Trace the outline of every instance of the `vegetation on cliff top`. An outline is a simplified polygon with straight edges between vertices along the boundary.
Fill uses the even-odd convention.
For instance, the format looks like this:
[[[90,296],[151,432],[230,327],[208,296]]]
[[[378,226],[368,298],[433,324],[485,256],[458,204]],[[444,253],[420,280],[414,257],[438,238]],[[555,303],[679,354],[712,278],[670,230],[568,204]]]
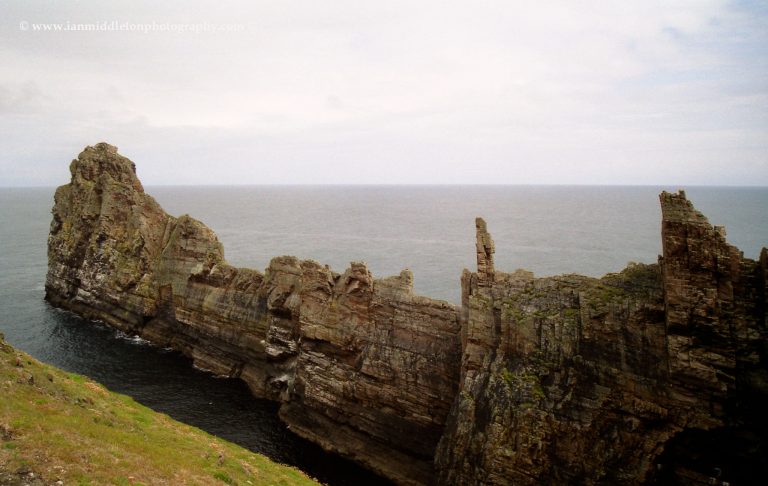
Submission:
[[[280,464],[153,411],[122,395],[111,392],[82,376],[65,372],[39,362],[3,342],[0,333],[0,484],[15,484],[24,476],[25,483],[79,485],[199,484],[276,485],[302,485],[317,484],[300,471]]]

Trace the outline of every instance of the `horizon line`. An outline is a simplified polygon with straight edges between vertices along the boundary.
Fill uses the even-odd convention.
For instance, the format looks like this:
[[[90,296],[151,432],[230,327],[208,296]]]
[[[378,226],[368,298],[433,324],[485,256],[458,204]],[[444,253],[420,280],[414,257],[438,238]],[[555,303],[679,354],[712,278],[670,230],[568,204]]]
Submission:
[[[768,185],[750,184],[691,184],[669,183],[630,184],[622,183],[598,183],[594,184],[582,183],[249,183],[241,184],[235,183],[231,184],[225,183],[170,183],[146,183],[142,182],[142,186],[147,187],[270,187],[619,187],[636,188],[645,187],[649,188],[674,187],[681,189],[690,188],[733,188],[756,189],[768,189]],[[32,185],[0,185],[0,189],[32,189],[55,188],[70,182],[57,185],[40,184]]]

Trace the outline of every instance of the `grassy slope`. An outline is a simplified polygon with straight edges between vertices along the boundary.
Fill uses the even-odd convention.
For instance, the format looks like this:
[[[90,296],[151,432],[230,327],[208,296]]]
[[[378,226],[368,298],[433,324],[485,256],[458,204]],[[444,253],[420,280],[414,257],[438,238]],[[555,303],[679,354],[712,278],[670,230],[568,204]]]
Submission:
[[[0,333],[0,472],[32,471],[49,484],[61,480],[67,485],[208,484],[298,485],[317,484],[300,471],[280,464],[153,411],[125,396],[110,392],[98,384],[78,375],[68,373],[43,364],[5,344]]]

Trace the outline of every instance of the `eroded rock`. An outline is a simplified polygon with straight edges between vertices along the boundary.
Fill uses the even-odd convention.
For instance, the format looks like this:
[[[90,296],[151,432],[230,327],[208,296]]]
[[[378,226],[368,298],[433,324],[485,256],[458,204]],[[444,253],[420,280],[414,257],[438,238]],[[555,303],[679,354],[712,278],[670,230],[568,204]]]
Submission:
[[[452,304],[412,294],[413,275],[407,270],[395,277],[375,280],[363,263],[353,263],[341,276],[316,262],[287,257],[274,258],[265,273],[227,265],[221,243],[208,227],[188,216],[170,217],[143,191],[131,162],[106,143],[86,148],[72,164],[72,182],[57,189],[49,245],[49,270],[46,283],[46,298],[52,303],[141,336],[161,346],[170,346],[193,358],[196,366],[220,375],[243,378],[255,395],[283,402],[280,414],[291,430],[403,484],[426,484],[434,475],[432,459],[458,385],[460,347],[458,310]]]
[[[192,356],[197,367],[244,380],[255,395],[281,402],[280,415],[294,432],[402,484],[490,484],[585,483],[635,484],[657,480],[692,482],[719,471],[716,480],[748,478],[763,467],[751,454],[765,449],[767,392],[765,321],[768,251],[763,250],[759,262],[747,259],[680,194],[661,194],[663,255],[657,265],[636,264],[601,279],[572,275],[538,278],[523,269],[510,274],[494,269],[494,245],[484,220],[476,219],[477,272],[462,272],[462,307],[413,294],[413,273],[378,279],[359,261],[340,274],[319,263],[286,256],[274,258],[265,272],[229,266],[215,233],[191,216],[171,217],[143,190],[131,162],[106,143],[86,148],[71,165],[72,181],[56,191],[48,250],[49,264],[45,296],[50,302]]]
[[[462,382],[436,457],[440,484],[637,484],[656,481],[719,484],[724,480],[751,485],[763,467],[756,451],[765,446],[766,421],[761,410],[766,404],[765,317],[765,249],[761,264],[744,258],[736,248],[726,243],[724,229],[711,226],[682,194],[662,193],[662,237],[664,253],[657,265],[632,264],[621,272],[596,279],[572,275],[535,279],[528,271],[509,274],[488,272],[488,233],[484,224],[477,224],[478,272],[465,271],[462,277],[463,329]]]

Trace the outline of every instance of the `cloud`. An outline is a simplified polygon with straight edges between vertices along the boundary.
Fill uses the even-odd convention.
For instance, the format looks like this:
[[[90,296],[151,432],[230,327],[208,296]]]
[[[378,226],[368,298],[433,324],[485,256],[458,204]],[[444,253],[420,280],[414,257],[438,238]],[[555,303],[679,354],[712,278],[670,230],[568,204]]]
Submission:
[[[768,184],[768,86],[768,12],[757,4],[697,0],[689,2],[436,2],[288,2],[234,2],[222,10],[213,3],[133,2],[127,6],[88,1],[75,8],[68,3],[11,2],[0,35],[0,143],[0,184],[59,184],[59,167],[86,145],[107,139],[135,157],[146,183],[379,183],[699,183]],[[19,30],[19,22],[99,22],[239,26],[235,32],[40,32]],[[19,164],[51,170],[17,170]]]

